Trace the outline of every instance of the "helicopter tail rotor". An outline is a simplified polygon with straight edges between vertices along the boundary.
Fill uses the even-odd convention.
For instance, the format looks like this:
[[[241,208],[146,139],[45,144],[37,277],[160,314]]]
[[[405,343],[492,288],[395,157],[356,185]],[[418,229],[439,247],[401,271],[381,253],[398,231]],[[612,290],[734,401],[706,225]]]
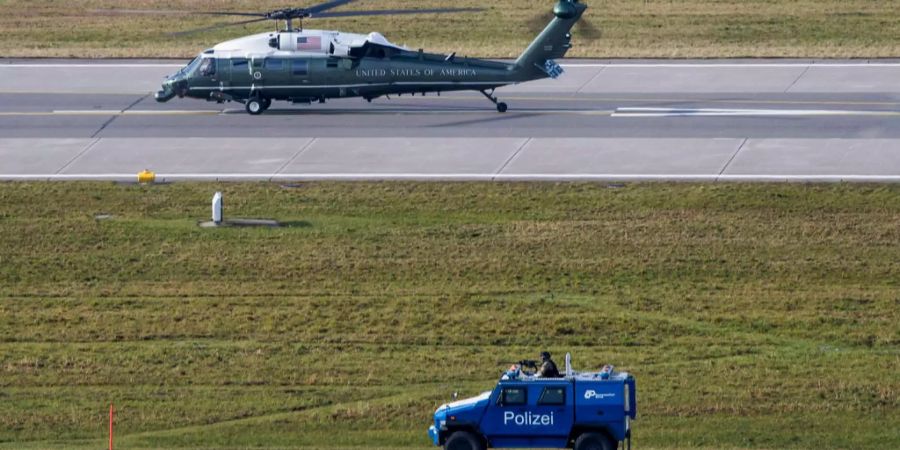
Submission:
[[[588,7],[578,0],[559,0],[553,10],[553,16],[547,25],[540,32],[536,38],[515,62],[515,66],[520,77],[525,81],[546,77],[557,78],[562,72],[562,68],[554,62],[554,59],[563,57],[571,47],[571,30],[579,21]]]

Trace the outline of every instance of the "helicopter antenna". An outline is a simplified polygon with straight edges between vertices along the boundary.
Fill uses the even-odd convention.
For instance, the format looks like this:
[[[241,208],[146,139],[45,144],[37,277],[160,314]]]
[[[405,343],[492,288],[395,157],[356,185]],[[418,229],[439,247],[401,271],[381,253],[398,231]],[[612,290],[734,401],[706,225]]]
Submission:
[[[195,29],[175,33],[171,35],[182,35],[213,30],[218,28],[244,25],[271,20],[276,21],[276,31],[281,20],[286,21],[284,31],[294,31],[293,21],[298,19],[302,30],[302,20],[312,18],[338,18],[362,16],[379,16],[421,14],[439,14],[483,11],[483,8],[440,8],[407,10],[407,9],[332,11],[332,9],[357,1],[355,0],[332,0],[304,8],[286,8],[263,12],[239,12],[217,11],[210,12],[200,11],[123,9],[100,9],[88,10],[92,13],[104,15],[132,15],[136,14],[147,15],[199,15],[253,17],[253,19],[237,22],[218,23],[212,26]]]

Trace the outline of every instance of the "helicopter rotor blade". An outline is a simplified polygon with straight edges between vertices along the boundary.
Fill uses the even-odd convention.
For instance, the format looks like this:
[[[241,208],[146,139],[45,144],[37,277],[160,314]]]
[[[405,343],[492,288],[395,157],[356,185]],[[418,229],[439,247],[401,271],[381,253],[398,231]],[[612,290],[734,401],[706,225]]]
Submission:
[[[106,16],[119,15],[184,15],[195,14],[195,11],[179,10],[158,10],[136,9],[88,9],[86,12],[92,15],[102,15]]]
[[[314,14],[324,12],[331,9],[356,1],[357,0],[333,0],[327,2],[312,6],[304,9],[308,12]]]
[[[244,25],[261,22],[271,20],[265,17],[261,18],[238,22],[234,22],[222,23],[211,26],[199,28],[183,31],[178,32],[168,33],[169,36],[182,36],[197,33],[214,30],[227,27]]]
[[[576,24],[577,32],[577,36],[589,39],[599,39],[602,35],[602,31],[597,27],[586,17],[582,17]],[[553,13],[541,13],[534,16],[526,22],[526,27],[533,34],[537,34],[543,31],[554,17]]]
[[[587,39],[600,39],[602,36],[602,30],[593,24],[590,20],[582,19],[575,25],[578,29],[577,33],[583,37]]]
[[[529,31],[533,34],[537,34],[543,31],[555,16],[551,13],[547,12],[542,12],[533,16],[526,22],[526,26]]]
[[[484,8],[437,8],[435,9],[403,10],[383,10],[351,11],[329,12],[318,14],[314,14],[311,18],[336,18],[362,16],[400,15],[423,14],[437,14],[484,11]]]
[[[91,14],[104,15],[201,15],[224,16],[259,17],[266,17],[266,13],[252,13],[238,12],[216,11],[212,12],[183,10],[159,10],[137,9],[90,9],[86,11]]]

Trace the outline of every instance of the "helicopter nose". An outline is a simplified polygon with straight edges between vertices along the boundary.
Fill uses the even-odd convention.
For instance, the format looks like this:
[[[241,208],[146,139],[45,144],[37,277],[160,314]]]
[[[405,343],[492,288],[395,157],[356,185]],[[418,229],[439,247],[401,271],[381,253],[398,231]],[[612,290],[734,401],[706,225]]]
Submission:
[[[163,84],[161,90],[156,92],[154,96],[157,102],[163,103],[168,101],[176,96],[174,85],[175,80],[169,77]]]
[[[155,97],[156,100],[161,103],[165,102],[175,97],[175,96],[184,97],[187,92],[187,80],[180,76],[176,76],[170,77],[164,82],[160,91],[156,92]]]

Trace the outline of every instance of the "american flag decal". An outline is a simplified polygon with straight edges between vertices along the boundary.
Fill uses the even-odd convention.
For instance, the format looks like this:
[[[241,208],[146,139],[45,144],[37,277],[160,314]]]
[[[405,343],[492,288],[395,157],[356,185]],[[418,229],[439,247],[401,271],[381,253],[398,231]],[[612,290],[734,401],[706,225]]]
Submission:
[[[302,37],[297,37],[297,46],[298,50],[317,50],[321,48],[321,37],[315,36],[306,36]]]

